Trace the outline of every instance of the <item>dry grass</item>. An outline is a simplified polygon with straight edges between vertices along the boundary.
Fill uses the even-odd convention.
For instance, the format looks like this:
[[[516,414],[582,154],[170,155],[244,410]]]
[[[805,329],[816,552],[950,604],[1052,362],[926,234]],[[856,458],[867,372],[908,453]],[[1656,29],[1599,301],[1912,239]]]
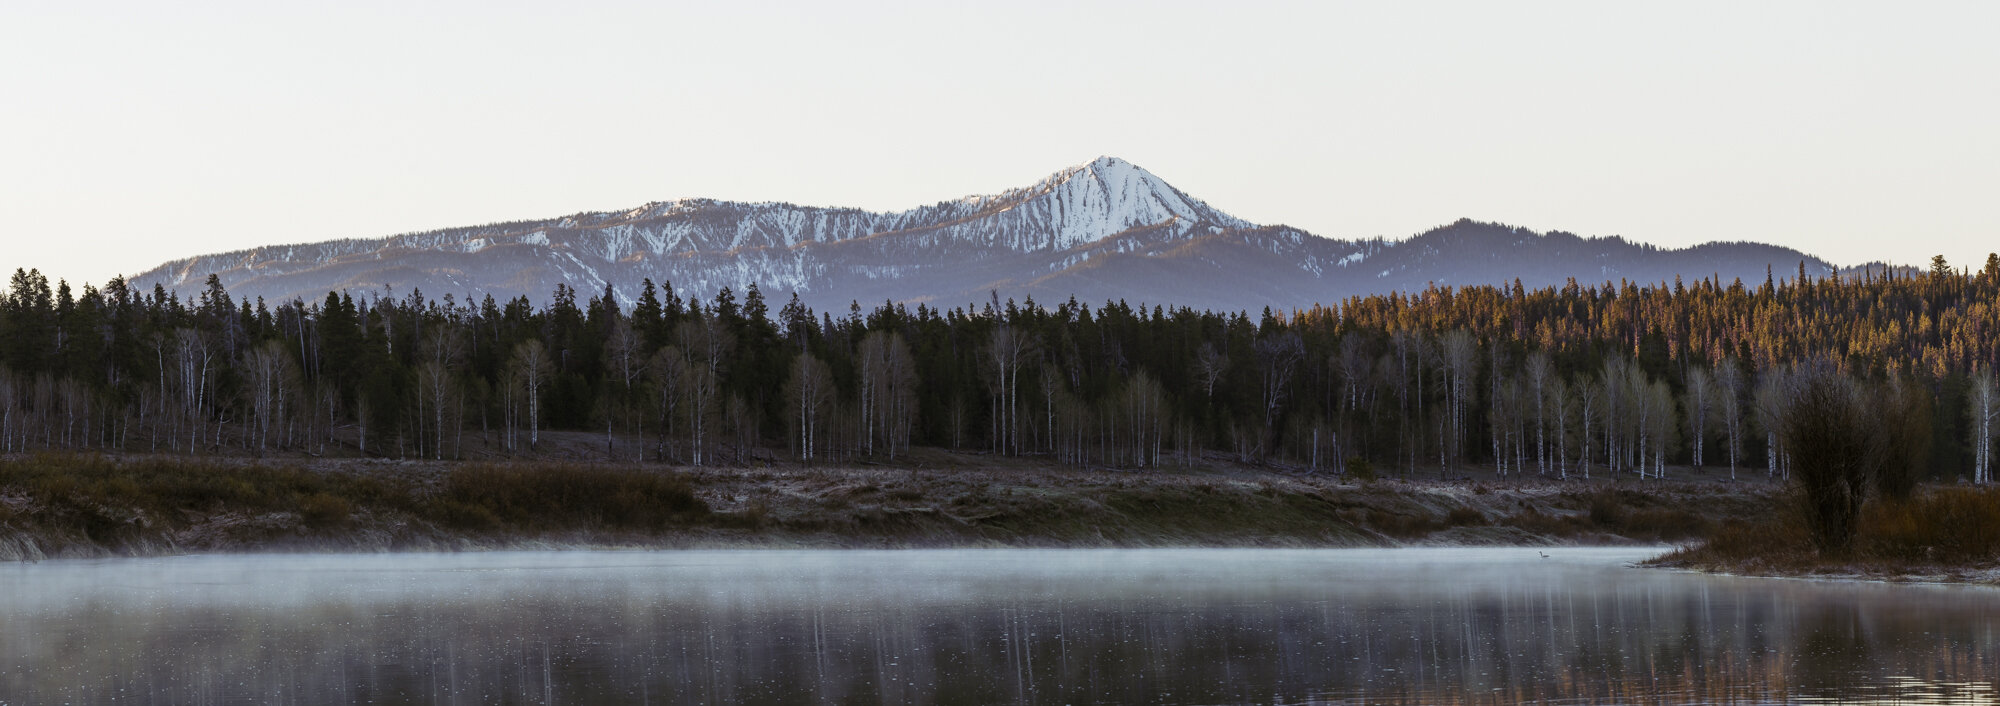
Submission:
[[[708,511],[681,474],[565,464],[459,466],[437,478],[394,472],[308,470],[294,466],[157,457],[120,460],[103,456],[46,454],[0,461],[0,538],[27,539],[44,555],[155,553],[160,551],[271,548],[391,548],[402,545],[442,546],[457,539],[624,533],[655,534],[708,519]]]
[[[2000,562],[2000,488],[1934,487],[1917,489],[1907,500],[1877,499],[1862,508],[1852,549],[1841,554],[1816,550],[1803,520],[1788,512],[1762,521],[1727,523],[1700,545],[1689,546],[1655,561],[1662,565],[1757,574],[1856,574],[1882,577],[1954,575],[1995,568]]]
[[[550,464],[533,466],[478,464],[454,468],[445,479],[440,493],[427,504],[446,524],[459,529],[491,531],[505,529],[534,532],[579,528],[656,531],[709,514],[708,505],[696,498],[687,481],[678,474],[570,464]]]
[[[471,548],[513,546],[807,546],[830,547],[1013,546],[1374,546],[1410,543],[1630,543],[1700,535],[1729,517],[1765,515],[1772,504],[1766,486],[1687,482],[1619,483],[1515,479],[1463,482],[1389,480],[1361,483],[1212,463],[1206,467],[1138,472],[1058,468],[1036,458],[1003,458],[920,449],[900,466],[806,467],[778,462],[754,468],[691,469],[552,461],[505,463],[300,459],[276,462],[230,459],[64,456],[0,459],[0,542],[39,548],[11,555],[90,555],[271,549]]]
[[[208,515],[259,516],[277,513],[297,513],[306,523],[328,528],[344,523],[355,505],[407,511],[417,508],[418,502],[402,483],[363,475],[315,473],[296,469],[207,463],[193,460],[154,458],[122,461],[95,455],[44,454],[0,461],[0,487],[16,498],[4,520],[11,529],[75,537],[111,549],[159,537],[195,523],[194,517]]]
[[[1861,519],[1862,552],[1868,556],[1886,560],[1954,564],[1992,562],[2000,557],[2000,489],[1982,488],[1941,488],[1900,501],[1887,500],[1874,503],[1864,510]]]

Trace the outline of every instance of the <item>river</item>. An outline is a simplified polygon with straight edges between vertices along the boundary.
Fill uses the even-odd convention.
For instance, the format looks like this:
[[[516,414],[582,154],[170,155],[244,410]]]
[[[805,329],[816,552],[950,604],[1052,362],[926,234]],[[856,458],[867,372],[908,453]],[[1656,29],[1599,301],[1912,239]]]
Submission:
[[[1633,568],[1630,564],[1659,550],[1482,548],[1347,550],[1069,550],[520,552],[436,554],[198,556],[0,564],[0,704],[83,703],[693,704],[698,703],[1513,703],[1992,702],[1999,671],[2000,591],[1978,588],[1737,578]]]

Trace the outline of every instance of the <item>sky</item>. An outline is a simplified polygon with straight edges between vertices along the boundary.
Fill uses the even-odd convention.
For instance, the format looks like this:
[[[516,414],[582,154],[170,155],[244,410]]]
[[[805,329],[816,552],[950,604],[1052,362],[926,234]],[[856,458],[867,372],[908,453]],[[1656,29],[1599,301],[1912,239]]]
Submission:
[[[1125,158],[1232,215],[1338,238],[1404,237],[1463,218],[1679,247],[1719,239],[1785,244],[1837,262],[1978,263],[2000,244],[2000,41],[2000,3],[1690,2],[847,2],[7,2],[0,5],[0,265],[91,284],[194,254],[608,210],[691,196],[896,210],[1025,185],[1103,154]]]

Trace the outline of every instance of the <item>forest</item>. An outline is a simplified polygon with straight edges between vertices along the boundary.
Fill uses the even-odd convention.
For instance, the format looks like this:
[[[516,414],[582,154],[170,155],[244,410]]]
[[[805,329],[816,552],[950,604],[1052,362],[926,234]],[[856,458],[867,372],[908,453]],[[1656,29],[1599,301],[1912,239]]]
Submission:
[[[1933,257],[1930,269],[1820,278],[1774,272],[1762,282],[1567,283],[1564,287],[1476,286],[1356,297],[1292,311],[1214,312],[1150,305],[989,301],[951,308],[898,304],[816,313],[791,300],[773,311],[757,286],[687,294],[647,280],[634,302],[559,286],[546,302],[330,292],[322,301],[235,300],[214,276],[188,299],[159,287],[139,292],[121,278],[77,291],[34,270],[15,270],[0,304],[0,453],[46,449],[179,454],[294,454],[454,459],[530,456],[550,430],[599,434],[598,459],[710,466],[788,459],[807,464],[894,462],[914,445],[1033,457],[1075,467],[1158,469],[1213,456],[1297,472],[1449,476],[1475,465],[1503,475],[1665,477],[1673,473],[1786,475],[1793,453],[1779,440],[1800,366],[1829,366],[1873,396],[1878,411],[1922,422],[1908,454],[1916,477],[1992,481],[1993,425],[2000,411],[1993,366],[2000,358],[2000,255],[1974,272]]]

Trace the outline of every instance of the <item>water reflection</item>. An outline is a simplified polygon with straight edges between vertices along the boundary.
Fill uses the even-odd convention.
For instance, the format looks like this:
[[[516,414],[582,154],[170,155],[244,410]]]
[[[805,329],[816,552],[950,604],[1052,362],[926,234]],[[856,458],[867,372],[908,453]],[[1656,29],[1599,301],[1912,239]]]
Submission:
[[[1902,703],[1992,703],[2000,664],[1991,651],[2000,617],[2000,592],[1978,589],[1718,578],[1623,568],[1643,550],[1566,550],[1542,560],[1534,550],[735,552],[199,557],[0,566],[0,703],[1134,703],[1735,703],[1881,700]]]

